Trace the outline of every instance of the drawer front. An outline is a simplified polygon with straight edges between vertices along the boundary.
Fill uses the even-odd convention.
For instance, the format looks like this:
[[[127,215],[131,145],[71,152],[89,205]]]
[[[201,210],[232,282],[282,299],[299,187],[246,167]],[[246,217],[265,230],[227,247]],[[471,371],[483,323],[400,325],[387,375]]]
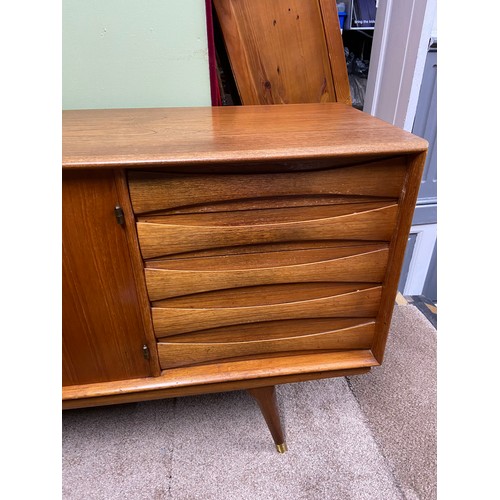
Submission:
[[[398,217],[398,203],[406,171],[405,160],[398,158],[387,161],[315,171],[260,174],[175,174],[142,172],[129,174],[130,194],[136,217],[138,239],[145,266],[146,284],[152,308],[152,317],[162,369],[254,357],[372,348],[388,262],[390,244]]]
[[[252,306],[232,307],[230,301],[225,301],[226,305],[221,307],[197,308],[195,299],[192,307],[152,307],[152,314],[156,337],[170,336],[194,331],[239,324],[253,323],[263,321],[333,317],[375,317],[379,308],[382,286],[366,287],[355,284],[342,291],[333,290],[329,296],[314,299],[300,300],[290,302],[270,303],[266,297],[261,297],[265,304]]]
[[[267,354],[367,348],[371,346],[382,289],[381,285],[387,264],[388,246],[382,242],[332,248],[186,259],[149,261],[146,273],[152,306],[152,315],[162,369],[191,364]]]
[[[230,359],[261,356],[277,353],[296,354],[315,351],[320,352],[348,349],[369,349],[375,332],[375,322],[373,318],[361,319],[320,319],[258,323],[251,325],[208,330],[196,335],[182,335],[161,339],[158,344],[161,369],[166,369],[194,364],[219,362]]]
[[[182,254],[210,249],[218,249],[221,254],[225,253],[224,249],[251,245],[296,242],[343,240],[378,241],[390,241],[396,222],[398,204],[393,202],[373,202],[369,203],[353,203],[327,207],[284,208],[273,210],[258,210],[217,214],[175,215],[162,217],[160,221],[155,218],[153,222],[137,222],[137,228],[141,251],[144,259],[156,258],[169,255]]]
[[[402,158],[378,161],[317,171],[258,174],[190,174],[186,175],[157,172],[129,172],[129,189],[134,212],[138,215],[150,213],[167,213],[221,211],[232,210],[235,205],[241,210],[282,206],[293,206],[297,204],[296,196],[300,198],[299,204],[304,205],[335,203],[342,201],[342,197],[378,197],[398,199],[400,194],[406,172],[406,160]]]
[[[379,283],[383,281],[387,264],[389,249],[387,244],[380,243],[350,246],[329,249],[303,250],[283,252],[264,252],[259,254],[222,256],[184,260],[180,259],[176,260],[149,261],[145,270],[147,287],[150,300],[154,302],[174,297],[218,290],[226,290],[252,286],[301,283],[340,282],[358,282]]]

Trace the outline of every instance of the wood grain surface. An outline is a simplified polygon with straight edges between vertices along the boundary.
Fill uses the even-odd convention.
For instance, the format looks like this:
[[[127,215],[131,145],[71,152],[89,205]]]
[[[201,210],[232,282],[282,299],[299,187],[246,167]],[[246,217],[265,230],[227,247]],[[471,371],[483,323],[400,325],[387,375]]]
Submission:
[[[389,197],[368,196],[310,195],[302,195],[298,196],[294,195],[285,196],[265,197],[257,197],[239,200],[220,201],[211,203],[205,203],[183,206],[160,210],[144,214],[139,214],[137,218],[140,221],[146,221],[153,222],[160,217],[167,215],[178,215],[204,213],[220,213],[242,211],[302,207],[315,207],[333,205],[376,202],[397,202],[397,198]],[[257,191],[254,196],[259,193]],[[232,196],[236,196],[235,192]]]
[[[335,259],[380,250],[388,250],[389,246],[388,242],[374,242],[342,240],[337,242],[328,242],[323,246],[316,246],[309,248],[288,248],[286,243],[278,248],[274,245],[256,245],[261,249],[257,252],[251,252],[255,246],[250,246],[248,252],[236,253],[226,253],[218,255],[201,256],[197,253],[195,258],[172,256],[144,261],[146,268],[161,269],[202,271],[204,270],[215,270],[219,271],[230,270],[253,269],[275,267],[314,263],[319,261]]]
[[[266,267],[264,259],[260,268],[253,267],[236,269],[220,270],[215,265],[212,269],[188,270],[145,268],[146,281],[149,295],[151,301],[184,295],[217,290],[250,286],[288,283],[333,282],[351,282],[356,281],[378,283],[383,282],[388,258],[388,249],[380,249],[372,251],[356,253],[356,249],[348,256],[304,264]]]
[[[306,2],[298,0],[213,0],[216,10],[235,81],[243,104],[281,104],[338,101],[342,98],[350,105],[346,65],[336,65],[333,73],[328,52],[343,54],[343,46],[338,23],[334,24],[335,4],[311,0]],[[325,26],[322,10],[328,11]],[[329,36],[325,36],[325,31],[329,31]],[[336,96],[336,88],[340,95]]]
[[[350,105],[352,105],[348,75],[346,68],[346,64],[344,48],[336,5],[329,0],[319,0],[324,30],[330,63],[331,72],[333,76],[336,97],[336,101]]]
[[[255,399],[260,408],[276,445],[284,446],[285,442],[284,434],[280,418],[278,404],[276,394],[275,386],[266,386],[268,387],[250,388],[248,389],[248,393]]]
[[[165,339],[158,343],[158,349],[161,367],[166,369],[194,364],[210,362],[222,359],[227,360],[233,357],[248,355],[278,353],[290,353],[296,351],[366,349],[370,348],[375,330],[375,323],[372,321],[367,323],[338,330],[278,339],[252,340],[241,342],[176,342]]]
[[[377,332],[373,348],[374,357],[382,364],[388,335],[402,267],[416,203],[423,171],[425,165],[426,153],[422,153],[411,158],[401,199],[401,209],[398,215],[396,230],[390,245],[390,255],[388,263],[387,275],[382,296],[380,309],[377,318]]]
[[[280,383],[364,372],[382,362],[403,257],[427,149],[426,141],[341,103],[322,103],[201,108],[172,108],[65,111],[63,115],[63,374],[65,407],[87,406],[274,385]],[[125,227],[118,225],[113,213],[116,202],[124,203]],[[147,344],[153,359],[144,360],[142,346]],[[123,172],[113,172],[110,168],[128,170],[128,187]],[[333,54],[327,54],[328,64],[333,65]]]
[[[157,339],[161,342],[165,341],[194,343],[195,342],[245,342],[249,341],[282,339],[292,337],[297,337],[305,335],[312,335],[359,326],[359,325],[375,321],[375,318],[328,318],[314,318],[272,321],[268,321],[264,323],[252,323],[240,325],[235,325],[204,330],[186,333],[168,337],[164,337]]]
[[[145,213],[202,204],[205,211],[212,204],[219,205],[223,202],[238,200],[238,205],[244,201],[251,202],[259,198],[280,197],[328,196],[332,198],[331,203],[335,202],[336,196],[368,196],[398,198],[406,172],[406,163],[404,158],[395,158],[365,164],[318,171],[245,175],[192,174],[188,175],[151,172],[132,171],[128,174],[130,194],[134,211],[138,215]],[[205,189],[209,183],[211,189]]]
[[[238,216],[240,221],[231,226],[219,224],[213,219],[205,222],[204,218],[209,219],[210,214],[200,214],[198,219],[195,215],[187,216],[165,216],[162,223],[137,222],[137,228],[141,252],[144,259],[208,249],[268,243],[279,243],[291,241],[324,240],[335,240],[390,241],[395,225],[398,208],[396,203],[384,203],[381,207],[361,209],[358,204],[342,205],[344,213],[338,216],[336,207],[311,207],[300,209],[280,209],[281,223],[271,217],[262,220],[260,211],[250,211]],[[187,220],[179,217],[191,217],[189,225]],[[293,220],[294,215],[301,220]],[[211,223],[215,225],[205,225]]]
[[[374,283],[350,283],[315,282],[309,283],[282,284],[242,287],[213,291],[171,298],[152,302],[152,307],[197,308],[224,308],[229,304],[233,307],[247,307],[294,302],[305,300],[312,300],[373,287]]]
[[[209,169],[215,164],[229,163],[236,165],[255,161],[262,168],[277,161],[305,161],[309,163],[326,160],[330,163],[343,159],[351,163],[364,157],[406,155],[427,150],[427,141],[344,104],[338,103],[318,104],[292,104],[285,106],[264,105],[179,108],[87,110],[68,110],[63,112],[63,169],[116,167],[120,168],[149,167],[171,168],[178,167]]]
[[[67,410],[77,408],[85,408],[97,406],[139,402],[158,399],[173,398],[184,396],[194,396],[198,394],[206,394],[242,390],[254,387],[265,387],[271,384],[275,385],[338,377],[350,377],[367,373],[371,370],[371,366],[361,368],[352,368],[344,370],[332,370],[328,371],[303,373],[296,375],[284,375],[273,377],[240,380],[233,382],[218,382],[207,385],[193,385],[181,387],[170,387],[149,389],[144,385],[144,381],[140,382],[141,390],[134,392],[126,390],[120,393],[106,394],[107,387],[103,384],[100,385],[97,396],[68,399],[63,396],[62,409]],[[158,377],[145,380],[157,380]]]
[[[372,367],[379,365],[369,350],[360,349],[348,351],[293,355],[289,356],[273,356],[261,359],[256,359],[178,368],[163,371],[161,377],[147,377],[106,383],[86,384],[63,388],[63,400],[73,400],[77,399],[142,393],[146,391],[177,390],[176,395],[189,394],[189,387],[205,386],[209,393],[212,385],[226,383],[226,390],[234,390],[245,386],[243,382],[260,379],[268,379],[272,377],[283,377],[293,375],[301,377],[305,377],[310,374]]]
[[[394,201],[367,201],[362,198],[353,197],[354,203],[348,203],[332,204],[328,206],[319,206],[283,207],[276,209],[243,210],[200,213],[165,215],[150,214],[137,217],[138,222],[149,222],[155,224],[174,224],[182,226],[191,226],[196,227],[200,226],[217,227],[221,226],[234,228],[238,226],[242,227],[255,225],[297,223],[310,220],[326,219],[386,208],[398,204]]]
[[[229,304],[225,307],[197,309],[197,308],[156,307],[152,308],[153,320],[156,336],[160,337],[211,328],[230,325],[290,319],[329,317],[373,317],[377,315],[381,294],[381,286],[360,290],[356,290],[332,296],[309,300],[282,303],[240,307],[233,307]]]
[[[143,264],[138,242],[134,215],[130,200],[126,176],[124,170],[115,170],[115,184],[119,198],[119,204],[123,211],[124,215],[124,222],[122,228],[126,235],[128,244],[131,268],[134,275],[139,305],[139,313],[142,319],[145,339],[145,344],[149,350],[149,362],[152,376],[159,376],[161,372],[158,356],[156,342],[152,320],[149,299],[144,275]]]
[[[308,240],[306,241],[300,241],[281,243],[269,243],[230,247],[225,247],[221,253],[221,249],[209,249],[149,259],[143,261],[145,267],[156,268],[170,268],[169,263],[175,263],[176,266],[180,265],[180,261],[184,260],[187,266],[193,267],[189,263],[193,263],[195,258],[218,259],[222,256],[226,256],[228,260],[240,256],[247,256],[249,259],[252,254],[259,260],[259,255],[265,255],[273,253],[277,255],[281,254],[288,255],[286,252],[293,252],[294,258],[298,258],[301,250],[305,254],[315,250],[333,251],[345,247],[363,247],[370,250],[389,248],[388,242],[373,242],[350,240]],[[211,267],[209,260],[206,260],[207,265]]]
[[[300,382],[312,380],[359,375],[368,373],[372,367],[361,367],[363,368],[344,369],[276,376],[227,382],[219,382],[207,385],[195,385],[176,387],[171,385],[164,388],[159,388],[155,385],[151,390],[143,383],[147,381],[156,381],[164,376],[138,380],[139,391],[133,392],[127,386],[122,392],[116,393],[112,383],[108,383],[113,394],[107,395],[108,385],[100,383],[96,390],[97,396],[81,397],[69,399],[65,398],[65,388],[63,388],[62,410],[137,402],[184,396],[233,391],[266,386],[270,384],[282,384]],[[88,386],[78,386],[78,388],[85,387],[86,394]]]
[[[141,311],[141,302],[138,296],[130,258],[127,237],[123,227],[117,223],[113,210],[119,199],[113,172],[76,172],[63,173],[62,194],[62,223],[63,237],[62,260],[63,277],[62,282],[62,309],[63,385],[94,383],[141,377],[152,375],[149,362],[144,359],[142,347],[147,343]]]

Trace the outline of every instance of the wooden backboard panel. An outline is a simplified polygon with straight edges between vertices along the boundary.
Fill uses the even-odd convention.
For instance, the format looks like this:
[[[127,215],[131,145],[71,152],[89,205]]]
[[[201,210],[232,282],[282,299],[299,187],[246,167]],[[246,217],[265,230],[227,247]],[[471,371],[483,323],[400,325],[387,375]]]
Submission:
[[[260,104],[281,104],[319,102],[343,102],[350,105],[350,93],[342,41],[334,2],[319,0],[213,0],[221,26],[228,55],[241,100],[243,105]]]

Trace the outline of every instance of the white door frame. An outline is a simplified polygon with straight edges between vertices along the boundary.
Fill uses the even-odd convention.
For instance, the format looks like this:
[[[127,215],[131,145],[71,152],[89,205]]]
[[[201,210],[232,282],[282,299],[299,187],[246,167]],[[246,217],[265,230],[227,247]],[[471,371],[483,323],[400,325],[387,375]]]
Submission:
[[[370,65],[363,111],[408,131],[412,131],[423,75],[427,53],[431,39],[437,35],[436,22],[436,0],[378,0],[376,20],[370,60]],[[417,234],[403,293],[407,295],[418,295],[422,293],[436,240],[436,224],[411,227],[410,234]]]
[[[421,295],[423,290],[437,237],[437,224],[428,224],[424,225],[413,226],[410,231],[410,234],[416,234],[416,240],[414,245],[406,281],[404,288],[403,295]]]
[[[370,59],[370,65],[363,111],[411,132],[415,115],[429,41],[436,26],[436,0],[379,0]]]

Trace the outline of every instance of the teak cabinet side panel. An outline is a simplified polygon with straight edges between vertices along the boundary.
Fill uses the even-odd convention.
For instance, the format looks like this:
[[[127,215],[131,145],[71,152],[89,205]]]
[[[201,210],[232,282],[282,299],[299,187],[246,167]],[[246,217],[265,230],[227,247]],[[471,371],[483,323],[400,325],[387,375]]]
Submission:
[[[119,199],[112,170],[99,172],[83,171],[64,171],[62,181],[63,278],[62,282],[63,318],[63,385],[70,385],[103,382],[151,376],[150,364],[143,355],[143,346],[146,342],[143,323],[140,314],[140,307],[124,228],[118,224],[113,210]]]
[[[426,152],[408,156],[406,178],[399,202],[400,207],[396,224],[396,229],[390,245],[386,277],[384,284],[379,312],[377,316],[378,330],[372,348],[373,355],[381,365],[382,364],[396,297],[398,284],[408,240],[424,167],[425,163]]]

